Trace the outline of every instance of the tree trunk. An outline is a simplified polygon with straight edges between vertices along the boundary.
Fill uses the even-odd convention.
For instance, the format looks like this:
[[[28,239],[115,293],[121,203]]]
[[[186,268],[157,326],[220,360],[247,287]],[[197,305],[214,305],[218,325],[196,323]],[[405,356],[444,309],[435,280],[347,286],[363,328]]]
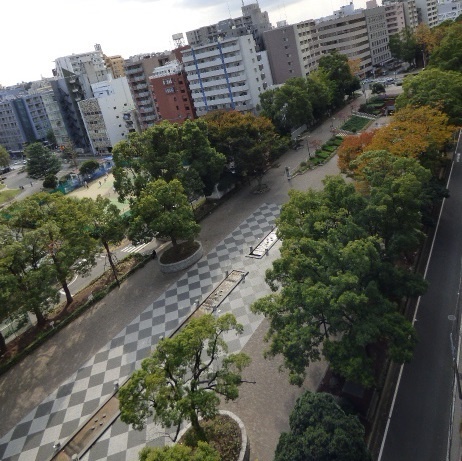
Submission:
[[[102,242],[107,254],[109,263],[111,268],[116,282],[119,287],[120,287],[120,282],[118,278],[117,269],[115,265],[112,257],[112,253],[110,251],[108,243],[105,241],[103,242]]]
[[[66,297],[66,307],[67,307],[73,302],[73,298],[71,294],[66,280],[65,279],[60,281],[62,287],[65,293]]]
[[[46,321],[45,317],[44,317],[42,312],[37,308],[33,308],[32,310],[37,320],[37,325],[38,327],[42,327],[45,325]]]
[[[0,355],[3,355],[7,350],[6,342],[4,337],[2,333],[0,331]]]
[[[192,409],[190,413],[190,418],[191,426],[193,429],[195,433],[196,437],[198,441],[206,441],[206,436],[204,430],[201,426],[199,422],[199,419],[196,412]]]

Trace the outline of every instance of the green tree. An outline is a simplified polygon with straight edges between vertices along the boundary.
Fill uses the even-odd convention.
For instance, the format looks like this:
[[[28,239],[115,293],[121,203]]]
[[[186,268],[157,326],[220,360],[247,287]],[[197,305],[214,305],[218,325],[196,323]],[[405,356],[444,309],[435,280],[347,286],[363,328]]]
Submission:
[[[40,230],[42,237],[41,246],[46,253],[46,257],[41,258],[40,267],[47,265],[54,273],[55,281],[58,281],[65,293],[68,306],[73,300],[67,281],[75,272],[85,276],[96,263],[95,259],[99,245],[89,234],[91,222],[81,202],[75,198],[54,194],[40,193],[29,197],[8,207],[7,211],[2,220],[5,225],[15,229]]]
[[[207,121],[210,143],[219,151],[226,155],[228,161],[234,162],[236,174],[241,178],[256,177],[260,184],[264,171],[268,168],[270,160],[281,144],[281,140],[270,120],[265,117],[255,116],[249,113],[243,113],[236,111],[217,111],[208,114],[203,118]]]
[[[293,78],[286,81],[283,85],[276,89],[271,89],[266,91],[260,95],[260,99],[262,110],[262,115],[267,117],[272,120],[279,132],[283,134],[288,134],[293,130],[305,124],[311,126],[314,121],[312,106],[306,78]]]
[[[390,36],[389,42],[389,46],[391,53],[393,57],[411,64],[415,62],[416,56],[418,52],[418,45],[412,29],[406,27],[397,34]]]
[[[226,161],[226,157],[210,145],[207,132],[207,124],[204,120],[201,119],[194,121],[187,120],[180,128],[180,132],[182,147],[182,156],[184,164],[189,168],[182,174],[186,176],[192,173],[197,175],[200,180],[199,186],[195,189],[206,195],[212,194],[215,185],[219,180],[224,168]]]
[[[89,218],[90,223],[89,232],[90,236],[98,241],[104,248],[110,266],[117,284],[120,285],[114,254],[111,250],[111,246],[116,246],[120,244],[124,238],[127,230],[127,223],[117,206],[111,203],[109,199],[99,195],[95,200],[89,199],[82,199],[82,206],[87,208],[86,213]]]
[[[32,217],[33,213],[25,214],[22,221],[8,210],[9,217],[3,222],[0,228],[0,238],[2,243],[0,251],[0,279],[3,286],[1,298],[6,305],[8,314],[30,312],[35,315],[39,326],[43,326],[46,321],[44,313],[58,301],[59,295],[56,285],[56,274],[49,262],[49,255],[47,249],[48,236],[47,229],[28,227],[24,221]]]
[[[72,164],[74,168],[77,168],[78,163],[77,162],[77,153],[73,144],[72,143],[68,143],[67,145],[61,146],[62,158],[69,161]]]
[[[179,445],[177,444],[172,446],[158,447],[146,447],[142,449],[139,455],[139,461],[220,461],[220,456],[216,450],[205,442],[199,440],[197,448],[193,449],[185,445]]]
[[[446,71],[436,68],[431,68],[421,72],[418,75],[411,78],[406,78],[403,83],[403,93],[399,95],[396,101],[396,106],[399,109],[409,106],[429,106],[440,110],[449,116],[450,123],[457,125],[462,124],[462,76],[460,72],[450,71]]]
[[[140,369],[134,372],[127,384],[120,389],[119,398],[122,421],[133,426],[137,430],[144,428],[149,417],[166,428],[176,427],[176,437],[184,420],[190,422],[199,439],[204,440],[204,434],[199,422],[199,418],[212,419],[218,414],[219,394],[227,399],[235,400],[238,396],[239,385],[243,382],[241,378],[241,372],[250,362],[250,358],[244,353],[227,355],[228,347],[221,335],[233,331],[240,333],[244,330],[231,313],[217,318],[207,315],[192,319],[174,337],[161,340],[152,355],[143,361]]]
[[[437,47],[435,48],[430,57],[429,65],[432,67],[437,67],[445,71],[456,71],[460,72],[462,69],[462,23],[455,22],[451,26],[447,28],[447,32]]]
[[[309,362],[320,360],[321,352],[337,372],[347,378],[369,386],[374,384],[374,358],[378,344],[386,345],[390,359],[400,362],[410,360],[415,336],[411,324],[398,312],[396,304],[390,301],[381,284],[380,275],[385,267],[391,270],[382,260],[381,239],[368,235],[362,220],[368,202],[359,195],[351,184],[346,184],[342,178],[327,178],[324,191],[290,192],[290,201],[283,206],[278,223],[278,231],[283,243],[280,257],[266,273],[266,280],[274,293],[260,299],[252,305],[252,310],[265,315],[271,321],[267,339],[271,341],[268,355],[282,354],[292,383],[301,385]]]
[[[348,57],[335,50],[329,54],[321,57],[319,61],[319,70],[324,72],[330,84],[332,100],[331,100],[332,108],[341,107],[343,104],[346,95],[350,95],[356,90],[360,89],[359,79],[352,74],[348,61]]]
[[[54,189],[56,188],[58,184],[58,180],[57,176],[53,174],[50,174],[46,176],[43,182],[43,187],[47,189]]]
[[[386,91],[385,86],[381,83],[373,83],[371,87],[372,89],[372,94],[384,94]]]
[[[60,170],[61,164],[58,158],[47,148],[40,143],[34,143],[29,145],[23,150],[28,160],[27,165],[27,172],[30,177],[36,179],[45,178],[47,175],[52,174],[56,175]]]
[[[129,230],[129,237],[135,242],[148,242],[156,236],[167,237],[171,239],[174,249],[178,244],[178,240],[192,240],[197,236],[201,227],[196,223],[192,209],[179,180],[175,179],[169,182],[160,179],[147,184],[137,200],[133,202],[131,209],[131,220]]]
[[[57,144],[57,141],[54,133],[52,129],[51,129],[47,131],[46,138],[49,144],[52,148],[55,148]]]
[[[0,167],[5,167],[9,166],[10,162],[10,156],[7,150],[1,145],[0,146]]]
[[[329,461],[333,460],[352,461],[370,461],[371,457],[367,449],[365,441],[365,432],[364,428],[356,416],[346,414],[335,401],[332,395],[323,393],[312,393],[308,391],[298,398],[290,417],[290,432],[281,434],[275,453],[275,461]]]
[[[91,175],[97,170],[101,167],[98,161],[94,160],[87,160],[80,165],[79,170],[80,174],[83,175]]]

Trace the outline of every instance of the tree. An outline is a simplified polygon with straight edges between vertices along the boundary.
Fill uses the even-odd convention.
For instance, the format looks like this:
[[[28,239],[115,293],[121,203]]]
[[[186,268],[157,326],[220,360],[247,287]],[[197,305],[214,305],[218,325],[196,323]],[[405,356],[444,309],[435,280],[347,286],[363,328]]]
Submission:
[[[47,189],[54,189],[56,188],[58,184],[58,180],[57,176],[53,174],[50,174],[46,176],[43,182],[43,187]]]
[[[193,122],[188,120],[180,127],[180,131],[182,146],[182,158],[189,169],[183,174],[187,175],[193,172],[198,176],[200,182],[196,190],[207,195],[211,194],[223,171],[226,161],[226,157],[211,146],[207,136],[207,123],[200,119]]]
[[[55,148],[57,144],[56,138],[54,133],[52,129],[51,129],[47,131],[46,137],[49,144],[52,148]]]
[[[356,416],[346,414],[335,401],[332,395],[324,393],[312,393],[308,391],[298,398],[290,417],[290,432],[281,434],[275,453],[275,461],[329,461],[333,460],[352,461],[370,461],[371,457],[367,449],[365,441],[365,430]]]
[[[411,78],[406,78],[403,83],[403,93],[397,98],[396,103],[397,108],[401,109],[407,106],[429,106],[440,110],[449,116],[449,123],[458,125],[462,124],[462,76],[460,72],[450,71],[446,71],[436,68],[431,68],[421,72],[418,75]]]
[[[385,86],[381,83],[373,83],[372,86],[372,94],[382,94],[386,92]]]
[[[35,315],[39,326],[43,326],[46,320],[44,313],[59,300],[59,294],[56,285],[56,273],[48,263],[47,240],[47,230],[40,227],[36,229],[24,225],[26,220],[32,218],[32,213],[24,216],[22,222],[8,209],[8,218],[4,219],[0,229],[0,237],[2,244],[0,250],[0,282],[2,286],[1,298],[4,304],[4,315],[8,316],[20,313],[30,312]]]
[[[87,215],[90,221],[90,227],[89,232],[91,237],[97,240],[103,246],[115,279],[118,286],[120,286],[116,265],[114,259],[114,255],[111,251],[111,245],[118,246],[124,238],[127,228],[127,222],[123,217],[118,207],[110,202],[109,198],[104,198],[99,195],[95,200],[89,199],[82,199],[82,206],[87,208]]]
[[[416,107],[406,106],[395,113],[394,117],[391,123],[377,131],[366,150],[386,150],[394,155],[418,159],[421,164],[437,175],[443,159],[443,153],[446,146],[452,139],[454,127],[450,125],[448,116],[436,108],[425,106]]]
[[[406,361],[411,358],[415,335],[411,324],[398,312],[396,304],[387,298],[391,295],[382,289],[380,277],[385,264],[382,258],[382,243],[379,237],[368,235],[363,222],[367,201],[357,193],[352,184],[346,184],[342,178],[327,178],[324,191],[317,192],[310,190],[306,192],[290,191],[290,201],[283,206],[278,223],[278,233],[283,242],[280,257],[266,273],[266,281],[274,293],[260,299],[251,306],[253,311],[264,315],[271,321],[267,339],[271,341],[268,355],[283,354],[285,367],[289,370],[291,383],[301,385],[306,369],[310,362],[319,360],[322,354],[327,358],[333,369],[346,378],[370,386],[375,383],[374,359],[379,344],[385,346],[390,358],[398,362]]]
[[[202,121],[186,121],[183,127],[166,121],[149,128],[142,133],[130,133],[127,140],[119,142],[113,149],[114,167],[113,172],[115,180],[114,185],[119,195],[119,199],[132,201],[136,199],[147,184],[158,179],[163,179],[168,182],[174,179],[180,180],[188,196],[193,197],[211,187],[210,182],[218,176],[218,172],[223,163],[223,156],[210,146],[206,134],[206,125]]]
[[[352,163],[355,158],[364,152],[367,147],[371,142],[376,130],[362,132],[357,135],[346,136],[343,140],[337,151],[338,159],[338,165],[342,173],[352,175],[353,171]]]
[[[59,159],[47,148],[40,143],[34,143],[27,146],[24,150],[24,152],[28,160],[26,168],[29,176],[35,179],[45,178],[47,175],[52,174],[56,175],[60,171],[61,165]]]
[[[1,145],[0,146],[0,167],[5,167],[9,166],[10,162],[10,156],[7,150]]]
[[[332,98],[331,103],[333,108],[342,106],[346,95],[350,95],[356,90],[360,89],[359,79],[352,74],[348,61],[348,57],[335,50],[329,54],[321,57],[319,61],[319,69],[325,73],[330,83],[332,94]]]
[[[305,124],[309,126],[313,124],[314,120],[310,96],[307,84],[308,80],[305,78],[290,78],[283,85],[276,89],[268,90],[261,94],[260,98],[262,109],[262,115],[267,117],[272,120],[280,133],[284,134],[288,134],[293,130]]]
[[[156,447],[146,447],[142,449],[139,455],[139,461],[220,461],[219,453],[213,448],[205,442],[199,441],[197,447],[193,450],[190,446],[176,444],[172,446]]]
[[[390,36],[389,42],[389,46],[391,53],[393,57],[411,64],[415,63],[416,56],[418,51],[418,46],[413,31],[408,26],[396,34]]]
[[[84,162],[83,162],[79,168],[79,171],[81,175],[91,175],[97,170],[101,167],[98,161],[94,160],[88,160]]]
[[[137,200],[133,202],[131,209],[131,217],[129,231],[129,237],[135,242],[148,242],[156,236],[170,237],[173,248],[177,248],[178,240],[192,240],[199,234],[200,226],[196,223],[192,209],[179,180],[175,179],[169,182],[160,179],[153,182],[148,183]]]
[[[207,314],[190,320],[174,337],[163,339],[151,356],[143,360],[140,370],[135,371],[126,385],[119,390],[119,397],[122,422],[133,425],[136,430],[141,430],[150,418],[167,428],[176,427],[176,438],[183,421],[190,421],[193,429],[200,440],[204,440],[204,434],[199,422],[199,418],[212,419],[218,414],[219,394],[227,399],[235,400],[238,396],[238,388],[242,381],[241,372],[250,362],[250,358],[244,353],[227,355],[228,347],[221,335],[233,331],[240,333],[244,330],[231,313],[217,318]]]
[[[438,46],[436,46],[430,58],[429,65],[432,67],[437,67],[445,71],[456,71],[460,72],[462,69],[462,23],[456,22],[446,29],[446,35],[441,40]]]
[[[268,167],[270,158],[277,149],[281,141],[270,120],[265,117],[255,116],[249,113],[243,113],[236,111],[217,111],[207,114],[204,118],[207,123],[210,142],[216,150],[225,154],[229,162],[234,162],[236,174],[241,178],[254,177],[260,182],[265,171]]]
[[[41,238],[40,247],[45,254],[40,260],[40,267],[47,266],[54,274],[55,281],[57,280],[65,293],[68,306],[73,300],[67,281],[75,272],[85,276],[96,263],[95,259],[98,249],[98,243],[89,236],[90,222],[83,206],[77,199],[57,194],[40,193],[28,197],[20,202],[16,202],[7,209],[7,213],[0,221],[18,233],[23,229],[29,236],[32,230],[40,231]]]
[[[67,145],[61,146],[62,158],[67,160],[72,164],[74,168],[77,168],[77,153],[73,144],[72,143],[68,143]]]

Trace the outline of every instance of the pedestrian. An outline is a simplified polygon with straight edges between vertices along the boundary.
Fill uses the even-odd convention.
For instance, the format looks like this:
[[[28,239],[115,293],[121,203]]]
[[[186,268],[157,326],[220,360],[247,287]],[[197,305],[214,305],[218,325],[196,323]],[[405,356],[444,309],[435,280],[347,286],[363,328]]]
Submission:
[[[31,187],[33,187],[33,183],[31,181],[30,183]]]
[[[102,184],[101,181],[99,181],[99,185],[101,188]]]
[[[157,255],[156,251],[157,250],[153,249],[151,255],[151,257],[152,259],[156,259]]]
[[[84,187],[87,188],[88,188],[88,186],[87,181],[84,181]]]
[[[105,183],[107,179],[107,178],[105,176],[104,181]]]

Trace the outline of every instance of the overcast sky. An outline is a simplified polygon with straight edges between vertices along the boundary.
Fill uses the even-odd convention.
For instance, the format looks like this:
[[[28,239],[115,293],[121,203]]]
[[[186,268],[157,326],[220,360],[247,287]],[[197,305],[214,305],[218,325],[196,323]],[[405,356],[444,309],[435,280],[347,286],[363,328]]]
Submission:
[[[0,24],[0,84],[6,86],[51,76],[56,57],[92,51],[96,43],[100,43],[106,55],[121,55],[125,58],[140,53],[161,51],[173,49],[172,34],[187,31],[216,22],[222,19],[241,16],[241,0],[222,2],[215,0],[77,0],[0,0],[2,4],[0,11],[2,20]],[[328,15],[341,6],[348,4],[350,0],[259,0],[261,9],[268,12],[271,23],[275,26],[277,21],[283,20],[292,23]],[[355,0],[355,8],[365,7],[365,0]],[[253,3],[253,0],[245,0],[245,4]]]

